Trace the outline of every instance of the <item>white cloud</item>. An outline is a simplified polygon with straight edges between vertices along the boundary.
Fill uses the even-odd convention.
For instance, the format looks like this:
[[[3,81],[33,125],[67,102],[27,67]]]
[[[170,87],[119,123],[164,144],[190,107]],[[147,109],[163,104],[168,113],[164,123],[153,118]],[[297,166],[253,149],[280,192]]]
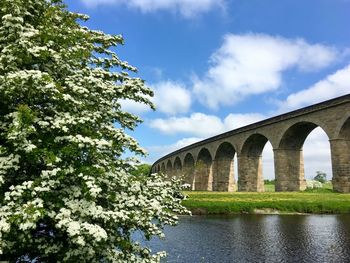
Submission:
[[[170,81],[160,82],[152,86],[155,94],[153,102],[155,103],[157,110],[170,115],[174,115],[178,113],[186,113],[190,109],[191,103],[191,94],[182,84]]]
[[[224,8],[225,4],[225,0],[161,0],[81,0],[85,5],[92,8],[102,5],[122,5],[139,10],[144,13],[150,13],[158,11],[165,10],[178,13],[186,18],[190,18],[202,13],[208,12],[215,8]]]
[[[249,114],[229,114],[223,121],[218,117],[214,115],[208,115],[201,113],[194,113],[187,117],[173,117],[165,119],[156,119],[151,121],[149,125],[153,128],[157,129],[163,133],[168,134],[179,134],[177,133],[190,134],[199,137],[205,138],[211,136],[230,130],[246,125],[256,122],[265,118],[265,116],[260,114],[255,113]]]
[[[174,115],[180,113],[186,113],[190,109],[191,103],[191,94],[182,84],[170,81],[163,81],[150,86],[154,92],[154,97],[150,100],[156,105],[156,109],[161,112],[170,115]],[[121,105],[123,110],[136,114],[141,114],[147,112],[151,110],[147,105],[130,100],[121,100]]]
[[[320,102],[337,97],[343,95],[350,93],[350,64],[348,66],[338,71],[308,88],[292,94],[288,96],[286,100],[279,103],[280,104],[279,111],[282,112],[298,108]]]
[[[282,80],[282,73],[287,70],[292,68],[296,68],[301,71],[315,71],[327,66],[336,59],[337,52],[334,48],[318,44],[310,44],[301,39],[288,39],[280,37],[275,37],[263,34],[249,34],[239,35],[229,34],[224,37],[224,43],[212,56],[210,61],[211,65],[203,78],[196,76],[193,79],[193,91],[199,97],[201,102],[211,108],[218,108],[219,105],[230,105],[242,100],[245,96],[257,94],[275,90],[281,86]]]
[[[125,100],[121,100],[120,103],[123,111],[129,112],[135,114],[141,114],[150,111],[151,109],[150,107],[144,104],[136,102],[132,100],[127,99]]]
[[[234,129],[245,126],[246,125],[254,123],[264,119],[268,117],[259,113],[246,113],[244,114],[230,114],[224,119],[224,123],[228,130],[229,129]]]
[[[194,113],[189,117],[173,117],[166,119],[156,119],[151,121],[150,124],[151,127],[159,130],[163,133],[168,134],[174,134],[181,133],[192,134],[197,136],[204,137],[216,134],[222,132],[223,124],[219,118],[212,115],[208,115],[200,113]]]

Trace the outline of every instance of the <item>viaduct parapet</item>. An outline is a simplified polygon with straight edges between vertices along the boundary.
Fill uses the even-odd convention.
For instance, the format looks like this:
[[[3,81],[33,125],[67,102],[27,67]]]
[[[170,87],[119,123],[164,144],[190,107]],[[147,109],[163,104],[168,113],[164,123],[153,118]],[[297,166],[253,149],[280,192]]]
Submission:
[[[329,138],[333,176],[332,181],[334,190],[341,192],[350,192],[350,94],[340,97],[267,119],[259,122],[226,132],[190,145],[166,155],[155,162],[152,167],[152,172],[164,172],[168,177],[179,176],[184,176],[184,182],[191,185],[192,190],[223,191],[233,191],[238,188],[238,191],[264,191],[264,185],[262,167],[262,154],[265,144],[269,141],[273,148],[276,185],[276,191],[299,191],[307,188],[304,173],[303,150],[303,144],[309,133],[317,127],[321,127]],[[237,155],[238,167],[238,182],[235,182],[233,165],[235,155]]]

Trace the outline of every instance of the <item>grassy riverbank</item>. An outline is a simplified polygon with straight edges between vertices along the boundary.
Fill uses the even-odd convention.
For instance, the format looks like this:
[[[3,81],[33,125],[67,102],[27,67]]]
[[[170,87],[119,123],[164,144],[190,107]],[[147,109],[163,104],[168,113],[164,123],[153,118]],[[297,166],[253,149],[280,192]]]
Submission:
[[[182,203],[195,214],[223,214],[246,213],[319,213],[350,213],[350,194],[335,193],[327,189],[321,189],[316,191],[294,192],[266,192],[262,193],[242,192],[226,193],[228,192],[209,192],[189,191],[184,193],[189,197]]]

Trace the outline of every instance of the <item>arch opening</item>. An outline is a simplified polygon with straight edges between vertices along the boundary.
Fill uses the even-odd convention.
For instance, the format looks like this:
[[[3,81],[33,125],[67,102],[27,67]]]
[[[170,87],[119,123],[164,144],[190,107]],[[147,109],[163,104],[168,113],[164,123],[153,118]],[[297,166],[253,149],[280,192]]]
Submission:
[[[178,178],[182,175],[182,166],[180,158],[177,156],[175,159],[174,164],[174,168],[173,171],[174,169],[173,173],[174,171],[174,176]]]
[[[212,189],[212,158],[210,153],[207,148],[202,148],[199,153],[198,156],[195,169],[195,189],[198,190],[211,191]]]
[[[318,127],[316,124],[308,122],[301,122],[291,126],[284,134],[280,142],[279,147],[280,148],[284,149],[301,150],[303,146],[304,142],[310,133],[317,127]]]
[[[288,128],[283,135],[280,141],[278,149],[274,149],[275,159],[276,181],[276,191],[298,191],[305,190],[307,187],[305,176],[304,159],[303,148],[306,140],[312,131],[316,130],[316,134],[321,131],[328,137],[322,129],[321,127],[317,129],[318,125],[311,122],[299,122]],[[321,149],[317,149],[315,142],[311,141],[311,145],[307,147],[313,149],[312,158],[317,159],[315,155]]]
[[[194,174],[195,166],[195,162],[193,157],[191,153],[187,153],[184,159],[183,171],[184,175],[184,184],[186,184],[190,185],[188,189],[195,190],[195,178]]]
[[[264,191],[267,192],[274,192],[275,190],[276,181],[275,174],[274,163],[274,159],[273,148],[270,142],[271,141],[267,141],[263,149],[262,154],[262,164],[264,184]]]
[[[159,170],[163,173],[165,173],[165,169],[166,170],[164,162],[161,164],[161,170]]]
[[[167,161],[166,170],[166,174],[168,179],[172,178],[173,174],[173,169],[172,164],[170,160]]]
[[[332,184],[330,180],[332,179],[332,173],[331,152],[328,135],[319,127],[317,127],[310,133],[306,139],[302,148],[303,152],[304,164],[304,172],[307,183],[307,188],[317,188],[321,185],[312,181],[315,179],[322,182],[322,188],[332,189]],[[326,180],[323,182],[323,178]]]
[[[213,165],[213,191],[227,191],[231,192],[235,190],[234,167],[234,157],[236,152],[234,148],[231,144],[227,142],[223,142],[217,149]]]

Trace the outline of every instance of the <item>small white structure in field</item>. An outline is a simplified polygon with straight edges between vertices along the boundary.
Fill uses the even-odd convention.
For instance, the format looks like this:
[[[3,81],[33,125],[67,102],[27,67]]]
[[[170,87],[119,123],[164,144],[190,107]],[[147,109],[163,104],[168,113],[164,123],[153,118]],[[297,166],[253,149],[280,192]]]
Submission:
[[[314,180],[306,180],[306,182],[307,188],[312,189],[318,188],[322,188],[322,183],[318,181]]]

